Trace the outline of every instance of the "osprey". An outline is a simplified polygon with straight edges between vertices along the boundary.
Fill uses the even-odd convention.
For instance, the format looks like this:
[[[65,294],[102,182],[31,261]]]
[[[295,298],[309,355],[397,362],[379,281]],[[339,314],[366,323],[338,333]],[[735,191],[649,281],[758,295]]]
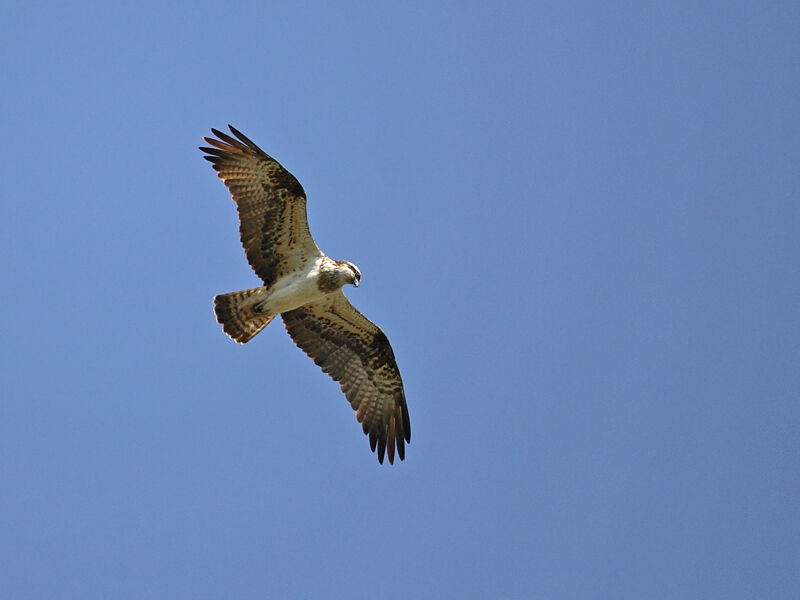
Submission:
[[[225,184],[238,208],[241,239],[249,264],[264,283],[261,287],[218,295],[214,299],[215,314],[225,333],[238,343],[247,343],[280,313],[290,337],[321,369],[339,383],[374,451],[382,464],[386,453],[391,464],[396,454],[404,460],[404,442],[410,442],[410,422],[401,378],[391,346],[383,331],[354,308],[341,290],[347,284],[360,285],[360,270],[352,262],[332,260],[317,247],[310,233],[307,221],[305,192],[295,177],[241,133],[229,125],[237,139],[215,129],[210,130],[218,138],[203,137],[211,147],[200,147]]]

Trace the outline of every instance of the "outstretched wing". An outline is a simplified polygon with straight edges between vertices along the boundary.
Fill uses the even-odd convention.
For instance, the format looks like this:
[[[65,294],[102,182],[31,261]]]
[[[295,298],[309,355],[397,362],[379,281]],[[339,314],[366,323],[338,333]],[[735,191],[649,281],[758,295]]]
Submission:
[[[339,383],[369,439],[372,451],[377,450],[379,462],[383,463],[384,453],[388,451],[389,462],[393,463],[396,448],[399,459],[404,460],[404,442],[410,442],[410,422],[401,377],[388,339],[380,329],[355,309],[340,290],[324,299],[281,314],[286,328],[295,343],[312,358],[317,365]]]
[[[212,133],[220,139],[205,137],[205,141],[213,147],[200,147],[231,193],[238,207],[241,239],[249,264],[268,287],[282,276],[301,268],[308,260],[322,255],[310,234],[307,221],[305,191],[293,175],[241,133],[229,125],[230,130],[238,139],[212,128]]]

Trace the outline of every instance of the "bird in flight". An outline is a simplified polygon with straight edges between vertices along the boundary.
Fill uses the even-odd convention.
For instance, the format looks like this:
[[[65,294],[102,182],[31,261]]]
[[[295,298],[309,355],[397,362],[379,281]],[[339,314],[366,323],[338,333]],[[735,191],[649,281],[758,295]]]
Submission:
[[[406,443],[410,442],[410,423],[401,376],[390,344],[384,332],[352,306],[341,289],[346,284],[360,285],[361,273],[352,262],[332,260],[318,248],[309,231],[306,213],[306,196],[302,186],[292,174],[230,124],[231,135],[212,128],[213,137],[203,138],[211,147],[200,147],[230,192],[238,210],[241,240],[249,264],[264,284],[251,289],[217,295],[214,299],[215,314],[225,333],[238,343],[247,343],[279,314],[291,338],[322,370],[339,383],[381,464],[386,454],[391,465],[396,455],[403,461]]]

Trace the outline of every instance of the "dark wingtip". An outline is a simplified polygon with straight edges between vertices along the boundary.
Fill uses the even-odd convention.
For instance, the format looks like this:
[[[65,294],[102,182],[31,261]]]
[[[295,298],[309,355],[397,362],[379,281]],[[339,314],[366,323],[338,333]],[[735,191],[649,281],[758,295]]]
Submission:
[[[228,127],[231,132],[241,140],[244,141],[249,141],[247,137],[245,136],[231,124],[228,124]]]
[[[379,439],[378,449],[378,453],[379,463],[383,464],[384,456],[385,456],[386,446],[385,440],[381,439],[380,441]]]
[[[230,131],[239,139],[241,143],[248,147],[252,150],[261,153],[263,153],[259,146],[258,146],[251,140],[232,125],[228,124]]]

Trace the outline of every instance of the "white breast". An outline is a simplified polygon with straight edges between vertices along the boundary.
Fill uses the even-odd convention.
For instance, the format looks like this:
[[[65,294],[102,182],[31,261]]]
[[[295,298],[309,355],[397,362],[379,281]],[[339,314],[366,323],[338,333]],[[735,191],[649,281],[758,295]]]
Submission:
[[[318,288],[318,279],[320,266],[323,260],[323,256],[310,263],[306,271],[292,274],[281,278],[275,284],[266,300],[265,310],[272,314],[280,313],[292,310],[310,302],[321,299],[324,295]]]

